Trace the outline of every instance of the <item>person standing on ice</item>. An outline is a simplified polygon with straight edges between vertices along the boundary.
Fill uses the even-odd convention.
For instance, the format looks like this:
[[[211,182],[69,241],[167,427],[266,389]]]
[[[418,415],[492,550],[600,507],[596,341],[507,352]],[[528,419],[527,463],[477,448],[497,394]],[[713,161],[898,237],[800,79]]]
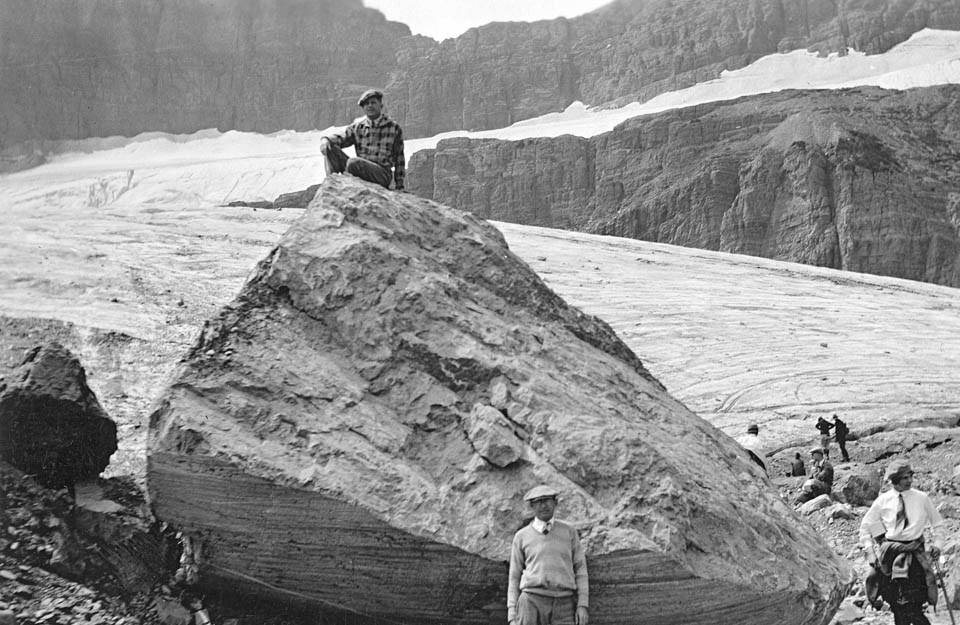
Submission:
[[[834,426],[834,424],[825,419],[821,415],[815,425],[816,429],[820,432],[820,445],[823,451],[824,458],[829,458],[829,451],[831,434],[830,431]]]
[[[321,139],[320,149],[323,156],[326,175],[344,172],[387,188],[394,182],[394,189],[404,191],[405,175],[404,141],[401,127],[383,112],[383,92],[370,88],[359,97],[358,104],[366,115],[357,119],[342,131]],[[342,149],[354,145],[357,157],[348,157]]]

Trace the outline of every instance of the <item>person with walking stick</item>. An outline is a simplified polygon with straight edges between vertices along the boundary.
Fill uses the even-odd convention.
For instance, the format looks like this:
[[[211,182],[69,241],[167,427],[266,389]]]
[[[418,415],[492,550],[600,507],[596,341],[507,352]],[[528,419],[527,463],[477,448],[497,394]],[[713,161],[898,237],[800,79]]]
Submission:
[[[884,478],[892,484],[892,488],[880,494],[866,513],[861,523],[859,533],[861,544],[871,560],[872,571],[866,581],[868,595],[876,608],[879,603],[877,594],[890,605],[895,625],[931,625],[923,612],[924,603],[936,605],[938,593],[934,567],[943,547],[939,534],[945,522],[925,492],[912,488],[913,472],[907,461],[896,459],[888,465]],[[924,534],[929,529],[930,545],[928,550]]]

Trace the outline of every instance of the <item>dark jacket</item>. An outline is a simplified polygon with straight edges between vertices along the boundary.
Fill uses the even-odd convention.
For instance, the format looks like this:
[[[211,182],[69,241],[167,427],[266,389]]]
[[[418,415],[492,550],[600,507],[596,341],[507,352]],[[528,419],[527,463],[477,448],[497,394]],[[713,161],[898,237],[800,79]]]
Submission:
[[[831,491],[834,479],[834,469],[831,463],[828,460],[824,459],[819,463],[815,463],[812,468],[812,477],[824,483],[828,490],[828,492]]]
[[[910,565],[912,559],[916,558],[923,571],[926,599],[931,605],[936,606],[938,596],[936,578],[932,562],[925,550],[923,538],[906,543],[882,540],[880,548],[877,565],[873,566],[864,581],[866,593],[868,600],[874,608],[879,608],[882,603],[880,599],[885,590],[889,590],[890,577],[904,577]],[[893,606],[894,597],[883,596]]]
[[[835,437],[837,441],[845,441],[849,433],[849,430],[847,426],[843,421],[836,417],[834,424],[835,428]]]
[[[815,425],[816,429],[820,431],[822,435],[826,436],[830,434],[830,430],[834,427],[834,425],[822,417],[820,417]]]
[[[799,458],[795,458],[791,463],[791,476],[803,476],[806,474],[805,469],[805,465],[803,460]]]

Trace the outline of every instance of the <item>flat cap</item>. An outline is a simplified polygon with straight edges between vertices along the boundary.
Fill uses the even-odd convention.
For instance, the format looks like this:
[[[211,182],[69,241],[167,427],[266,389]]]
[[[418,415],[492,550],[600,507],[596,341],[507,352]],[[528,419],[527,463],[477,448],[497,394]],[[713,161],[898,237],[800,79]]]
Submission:
[[[529,490],[524,496],[524,501],[531,501],[543,498],[556,497],[560,494],[555,488],[545,485],[538,485]]]
[[[809,452],[811,455],[817,453],[822,454],[824,453],[823,448],[819,447],[814,447],[810,448]]]
[[[358,101],[358,106],[363,106],[366,101],[371,98],[377,98],[382,100],[383,94],[380,90],[372,89],[368,89],[361,95]]]
[[[884,479],[892,481],[896,480],[908,474],[912,474],[912,469],[910,465],[907,461],[900,459],[892,461],[887,467],[885,472]]]

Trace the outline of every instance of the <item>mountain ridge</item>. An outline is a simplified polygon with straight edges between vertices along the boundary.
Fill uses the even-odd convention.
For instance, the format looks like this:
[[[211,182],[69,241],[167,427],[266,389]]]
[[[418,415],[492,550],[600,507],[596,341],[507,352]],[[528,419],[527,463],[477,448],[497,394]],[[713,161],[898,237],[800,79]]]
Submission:
[[[281,12],[277,0],[242,3],[183,1],[150,7],[134,3],[116,5],[105,0],[75,0],[69,3],[19,2],[0,4],[0,85],[0,150],[10,150],[25,142],[136,134],[146,131],[185,133],[210,128],[272,132],[282,129],[303,130],[347,123],[356,114],[355,97],[366,86],[386,88],[388,109],[412,138],[455,129],[489,129],[562,109],[577,99],[593,106],[640,100],[719,76],[722,70],[739,68],[764,55],[802,47],[824,52],[882,52],[924,27],[960,30],[960,9],[950,0],[863,0],[836,8],[832,4],[775,0],[727,0],[721,5],[703,0],[617,2],[583,16],[530,23],[492,23],[439,43],[419,35],[355,0],[285,3]]]
[[[440,141],[436,149],[418,152],[410,158],[408,186],[413,192],[490,219],[626,237],[937,283],[960,287],[960,149],[960,86],[948,85],[899,91],[863,87],[841,90],[784,91],[703,104],[632,118],[610,132],[590,138],[566,136],[515,141],[459,138]]]

